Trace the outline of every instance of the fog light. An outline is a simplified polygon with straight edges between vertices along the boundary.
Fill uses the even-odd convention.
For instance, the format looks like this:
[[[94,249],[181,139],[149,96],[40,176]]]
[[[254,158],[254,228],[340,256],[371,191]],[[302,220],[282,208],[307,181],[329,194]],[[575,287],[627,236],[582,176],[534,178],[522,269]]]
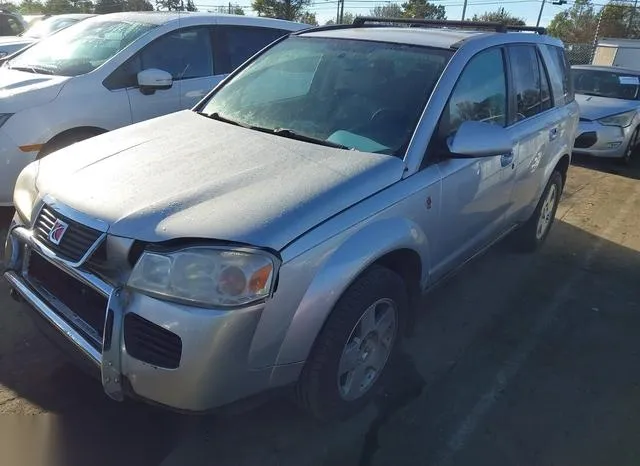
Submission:
[[[613,149],[618,147],[623,143],[621,142],[611,142],[607,144],[607,146],[609,149]]]

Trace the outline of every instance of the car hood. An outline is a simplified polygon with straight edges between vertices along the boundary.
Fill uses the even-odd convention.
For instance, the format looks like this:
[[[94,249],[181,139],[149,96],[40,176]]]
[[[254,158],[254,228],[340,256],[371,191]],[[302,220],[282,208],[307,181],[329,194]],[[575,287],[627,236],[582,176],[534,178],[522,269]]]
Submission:
[[[42,105],[54,99],[59,93],[65,83],[71,79],[70,77],[46,75],[14,70],[2,67],[0,70],[0,113],[14,113],[27,108]]]
[[[590,120],[594,120],[621,113],[638,108],[640,106],[640,102],[636,101],[604,97],[576,94],[576,100],[579,105],[581,118]]]
[[[284,138],[215,121],[187,110],[137,124],[78,143],[42,159],[36,184],[41,194],[108,224],[110,234],[152,242],[181,238],[204,238],[236,242],[280,250],[297,237],[332,216],[401,179],[404,168],[402,160],[391,156],[337,149]]]
[[[36,41],[37,39],[26,37],[8,37],[0,37],[0,52],[3,46],[8,45],[13,46],[17,46],[21,45],[25,46],[30,44]]]

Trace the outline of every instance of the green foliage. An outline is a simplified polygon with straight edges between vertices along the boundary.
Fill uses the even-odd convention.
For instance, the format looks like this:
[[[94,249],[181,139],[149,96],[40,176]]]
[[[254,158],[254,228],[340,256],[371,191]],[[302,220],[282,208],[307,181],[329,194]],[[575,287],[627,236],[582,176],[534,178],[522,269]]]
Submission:
[[[44,10],[44,6],[42,2],[38,0],[23,0],[19,5],[18,11],[22,14],[28,15],[37,14],[41,14]]]
[[[101,14],[126,11],[153,11],[153,5],[147,0],[97,0],[95,4],[95,13]]]
[[[254,0],[252,3],[253,10],[260,16],[297,21],[301,20],[306,13],[306,7],[310,4],[310,0]]]
[[[519,17],[514,16],[507,12],[503,6],[494,11],[488,11],[480,15],[474,15],[471,21],[494,22],[509,25],[523,26],[526,25],[525,20]]]
[[[228,5],[221,5],[212,9],[207,10],[208,12],[217,13],[231,14],[240,15],[245,15],[244,9],[237,4],[230,4]]]
[[[47,0],[44,4],[42,13],[47,14],[55,14],[74,13],[78,13],[82,12],[80,8],[75,4],[68,0]]]
[[[158,10],[179,11],[197,11],[193,0],[186,0],[186,4],[184,0],[156,0],[156,7]]]
[[[446,20],[446,10],[444,5],[437,5],[426,0],[409,0],[401,5],[403,11],[402,16],[408,18],[431,19],[442,20]]]
[[[317,26],[318,24],[317,18],[315,13],[307,11],[308,12],[305,12],[300,16],[298,20],[303,23],[308,24],[313,26]],[[345,16],[347,15],[345,12]]]
[[[548,32],[566,42],[573,43],[589,43],[593,41],[598,19],[593,3],[589,0],[575,0],[574,4],[569,8],[557,14],[552,20],[548,27]]]
[[[388,4],[375,6],[374,8],[370,10],[370,15],[375,17],[392,18],[399,18],[403,16],[403,9],[399,4],[395,3],[390,3]]]

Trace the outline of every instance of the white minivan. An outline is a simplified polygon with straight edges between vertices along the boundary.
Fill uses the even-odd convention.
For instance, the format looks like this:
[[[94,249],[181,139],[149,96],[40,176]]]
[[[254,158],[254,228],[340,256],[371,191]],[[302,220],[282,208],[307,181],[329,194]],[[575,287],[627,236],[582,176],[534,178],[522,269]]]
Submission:
[[[22,169],[33,160],[73,143],[120,127],[191,107],[230,72],[259,50],[283,35],[309,27],[305,24],[273,19],[230,15],[199,13],[128,12],[102,15],[85,20],[43,40],[12,57],[0,67],[0,206],[11,206],[15,180]]]

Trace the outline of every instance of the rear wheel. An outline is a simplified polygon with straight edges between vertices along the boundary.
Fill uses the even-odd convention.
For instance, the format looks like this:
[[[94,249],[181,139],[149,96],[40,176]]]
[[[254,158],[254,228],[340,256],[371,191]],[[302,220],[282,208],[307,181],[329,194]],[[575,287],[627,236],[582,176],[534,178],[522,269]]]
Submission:
[[[402,323],[408,308],[408,296],[403,279],[391,270],[375,265],[353,283],[339,300],[318,337],[301,376],[298,386],[298,402],[316,417],[323,420],[343,419],[359,411],[369,402],[383,382],[388,364],[393,357],[399,345]]]
[[[548,183],[533,214],[524,225],[514,232],[513,238],[516,249],[522,252],[530,252],[534,251],[542,245],[546,239],[553,223],[563,188],[563,178],[559,171],[555,170],[552,174]]]

